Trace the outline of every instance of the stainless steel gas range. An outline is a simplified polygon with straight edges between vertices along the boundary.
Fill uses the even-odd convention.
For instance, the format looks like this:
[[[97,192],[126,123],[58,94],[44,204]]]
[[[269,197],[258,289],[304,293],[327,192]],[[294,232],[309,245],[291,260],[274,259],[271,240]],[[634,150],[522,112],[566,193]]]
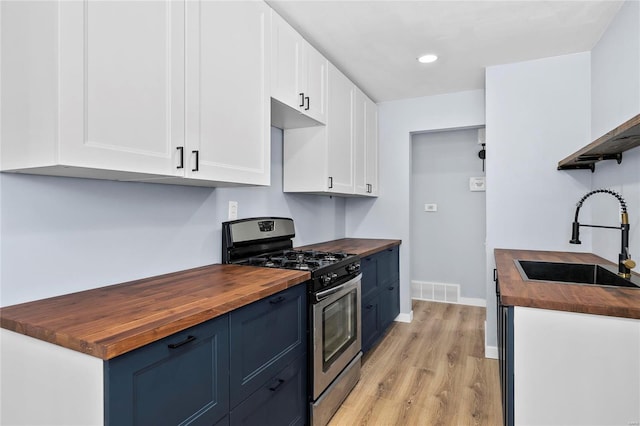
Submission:
[[[361,362],[361,285],[360,258],[351,254],[293,250],[294,224],[291,218],[261,217],[226,222],[222,223],[222,262],[253,266],[303,270],[311,272],[311,280],[307,283],[309,307],[309,368],[310,424],[322,426],[326,425],[360,378]]]

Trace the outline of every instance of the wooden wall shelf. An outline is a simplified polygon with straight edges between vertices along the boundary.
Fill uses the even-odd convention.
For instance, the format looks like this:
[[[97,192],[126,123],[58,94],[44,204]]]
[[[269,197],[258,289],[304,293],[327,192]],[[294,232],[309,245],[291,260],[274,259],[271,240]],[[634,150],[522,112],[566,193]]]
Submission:
[[[581,169],[589,169],[594,173],[596,162],[603,160],[617,160],[618,164],[622,162],[622,153],[633,148],[640,146],[640,113],[588,145],[562,160],[558,164],[558,170]]]

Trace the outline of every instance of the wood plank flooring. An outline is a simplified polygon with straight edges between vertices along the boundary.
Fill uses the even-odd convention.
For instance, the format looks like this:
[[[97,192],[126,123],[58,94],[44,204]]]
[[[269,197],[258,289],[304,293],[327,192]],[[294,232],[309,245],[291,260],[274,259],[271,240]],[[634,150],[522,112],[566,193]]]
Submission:
[[[411,324],[394,322],[382,341],[364,357],[361,379],[330,422],[328,426],[377,425],[425,425],[476,425],[499,426],[502,422],[498,366],[497,360],[484,358],[484,334],[485,308],[423,301],[413,301],[414,318]]]

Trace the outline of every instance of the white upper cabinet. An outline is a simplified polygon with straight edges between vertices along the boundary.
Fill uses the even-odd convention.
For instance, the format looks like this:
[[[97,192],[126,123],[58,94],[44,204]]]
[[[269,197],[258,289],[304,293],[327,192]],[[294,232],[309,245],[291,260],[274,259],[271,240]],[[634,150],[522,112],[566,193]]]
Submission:
[[[42,174],[124,180],[147,180],[156,182],[215,186],[221,184],[269,184],[269,47],[269,8],[262,3],[176,2],[63,1],[55,2],[2,2],[2,40],[13,40],[3,44],[2,72],[3,82],[2,105],[2,169]]]
[[[185,176],[191,179],[264,185],[270,184],[270,65],[270,9],[262,2],[249,1],[235,2],[204,1],[200,2],[187,2],[186,79],[186,144],[184,149]]]
[[[272,54],[271,95],[274,100],[272,123],[276,126],[282,128],[294,128],[325,124],[327,120],[327,73],[328,61],[307,42],[285,21],[276,13],[272,11]]]
[[[354,178],[354,138],[353,129],[354,119],[353,114],[355,87],[336,67],[330,65],[329,70],[329,114],[327,128],[328,170],[329,192],[349,194],[354,192],[355,185]]]
[[[377,106],[370,98],[365,98],[365,144],[366,160],[365,164],[366,172],[366,195],[373,196],[379,196],[378,163],[378,115]]]
[[[288,129],[284,133],[284,157],[283,188],[284,192],[296,192],[348,196],[378,196],[377,159],[377,106],[368,98],[334,66],[329,63],[328,82],[328,114],[326,126]]]
[[[356,194],[368,196],[378,196],[378,163],[377,122],[377,105],[371,100],[360,90],[356,88],[355,96],[353,129],[354,135],[355,190]]]

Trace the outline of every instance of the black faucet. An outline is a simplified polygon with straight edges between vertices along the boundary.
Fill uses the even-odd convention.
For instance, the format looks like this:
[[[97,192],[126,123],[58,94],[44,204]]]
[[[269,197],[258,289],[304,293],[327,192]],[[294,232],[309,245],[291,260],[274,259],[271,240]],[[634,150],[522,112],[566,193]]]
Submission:
[[[579,237],[579,230],[580,226],[615,229],[621,229],[621,251],[619,255],[618,270],[618,275],[627,279],[631,277],[631,269],[636,266],[636,262],[630,258],[629,249],[629,225],[627,209],[625,200],[616,191],[605,189],[599,189],[590,192],[583,196],[577,204],[574,221],[572,225],[572,236],[570,242],[572,244],[581,244]],[[618,199],[621,209],[621,227],[594,225],[579,224],[578,219],[579,211],[583,203],[587,198],[596,193],[605,193],[613,196]]]

